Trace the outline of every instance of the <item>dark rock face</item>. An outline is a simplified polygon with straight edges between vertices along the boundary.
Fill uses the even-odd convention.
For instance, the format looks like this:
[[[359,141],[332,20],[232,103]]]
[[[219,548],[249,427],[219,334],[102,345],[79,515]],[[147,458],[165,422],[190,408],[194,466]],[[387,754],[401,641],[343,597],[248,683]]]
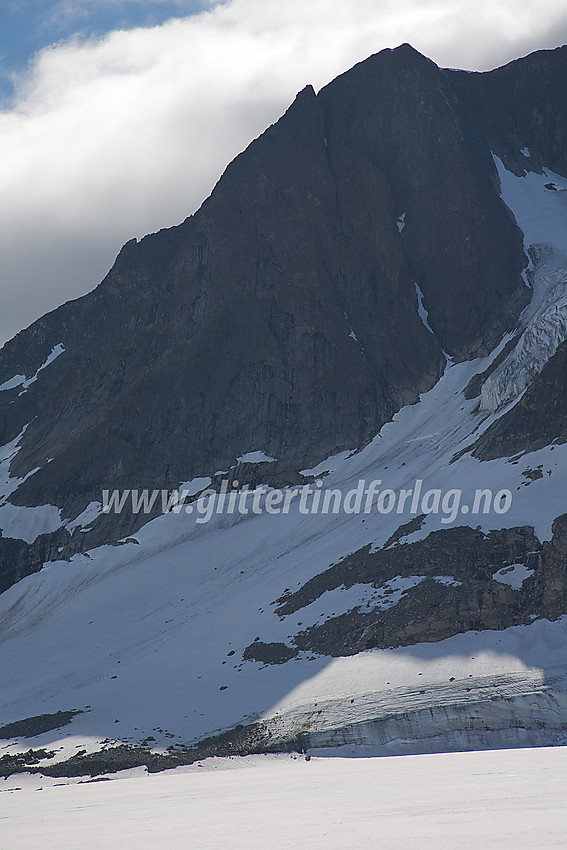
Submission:
[[[60,728],[70,723],[74,716],[83,712],[76,710],[71,710],[67,711],[59,711],[53,714],[47,714],[35,716],[11,723],[4,726],[0,727],[0,739],[8,739],[18,737],[28,738],[29,737],[35,737],[49,731]]]
[[[469,75],[444,71],[407,46],[372,56],[316,94],[307,86],[284,115],[231,164],[202,208],[180,225],[126,244],[105,280],[93,292],[43,317],[4,346],[0,354],[0,384],[18,374],[33,375],[58,343],[66,349],[22,395],[20,387],[0,393],[0,445],[10,441],[28,424],[10,472],[19,478],[39,467],[10,497],[18,505],[56,504],[70,520],[106,488],[160,488],[228,467],[242,451],[261,449],[280,460],[281,474],[289,474],[335,451],[364,445],[395,412],[437,382],[445,363],[443,349],[459,360],[487,350],[514,323],[528,296],[519,274],[526,264],[521,234],[500,198],[490,147],[512,151],[519,142],[533,146],[534,163],[552,154],[554,167],[563,165],[554,138],[561,139],[567,111],[554,92],[564,78],[566,50],[539,54],[489,74]],[[8,584],[36,568],[41,558],[61,546],[61,538],[48,535],[31,548],[0,539],[0,563]],[[107,516],[96,541],[116,539],[132,529],[114,527]],[[415,282],[422,290],[433,335],[419,318]],[[544,81],[551,101],[544,114],[534,109]],[[497,110],[489,109],[494,92],[500,92]]]
[[[267,664],[279,664],[284,663],[297,655],[297,651],[280,642],[275,642],[267,643],[260,641],[255,641],[245,648],[243,655],[244,660],[253,660]]]
[[[473,103],[491,142],[492,149],[502,160],[508,169],[520,175],[525,173],[526,168],[539,171],[543,165],[560,174],[567,174],[567,118],[564,93],[567,87],[567,50],[565,46],[552,50],[542,50],[512,62],[487,74],[469,73],[458,71],[450,72],[457,88]],[[519,152],[524,145],[530,150],[529,161]]]
[[[430,324],[445,350],[460,360],[491,348],[503,327],[511,323],[526,295],[518,285],[518,276],[525,263],[518,241],[519,233],[496,191],[497,178],[482,120],[467,99],[460,97],[451,75],[414,51],[408,44],[393,51],[384,51],[363,62],[325,88],[319,96],[326,105],[330,144],[337,140],[384,174],[391,188],[396,214],[406,213],[402,242],[413,278],[421,287],[430,317]]]
[[[528,527],[498,530],[486,534],[465,526],[432,533],[422,541],[397,545],[374,553],[367,546],[312,579],[296,591],[278,600],[277,614],[284,617],[295,613],[321,597],[325,591],[361,583],[380,588],[396,576],[409,577],[418,573],[423,579],[405,592],[397,603],[385,609],[378,606],[365,612],[356,608],[297,634],[288,650],[291,658],[295,650],[306,650],[334,656],[351,655],[370,648],[408,645],[423,642],[438,641],[469,630],[499,629],[530,622],[536,617],[557,618],[567,611],[567,515],[554,520],[552,541],[542,544]],[[530,573],[517,590],[493,577],[515,564],[523,564]]]

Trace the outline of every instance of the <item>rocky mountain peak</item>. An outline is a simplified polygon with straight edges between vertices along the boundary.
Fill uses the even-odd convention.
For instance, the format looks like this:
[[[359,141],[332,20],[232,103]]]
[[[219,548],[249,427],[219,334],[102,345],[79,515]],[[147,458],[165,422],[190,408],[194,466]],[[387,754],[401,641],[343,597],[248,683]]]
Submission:
[[[502,199],[491,150],[517,147],[520,131],[539,157],[552,153],[566,117],[551,82],[565,75],[565,51],[523,60],[484,75],[445,71],[407,44],[369,57],[316,93],[307,85],[280,119],[234,159],[200,209],[180,225],[125,244],[107,276],[93,292],[50,313],[8,342],[0,352],[0,382],[9,387],[14,376],[33,377],[59,345],[65,351],[24,390],[18,385],[0,392],[0,444],[19,438],[19,449],[10,463],[10,477],[21,481],[8,498],[16,505],[53,504],[72,519],[106,487],[156,487],[229,468],[243,451],[260,448],[279,461],[270,474],[289,480],[330,453],[363,447],[395,413],[437,382],[450,356],[456,362],[487,353],[514,324],[530,296],[521,274],[527,263],[520,230]],[[533,101],[545,75],[550,101],[543,130]],[[105,525],[97,540],[114,533]]]

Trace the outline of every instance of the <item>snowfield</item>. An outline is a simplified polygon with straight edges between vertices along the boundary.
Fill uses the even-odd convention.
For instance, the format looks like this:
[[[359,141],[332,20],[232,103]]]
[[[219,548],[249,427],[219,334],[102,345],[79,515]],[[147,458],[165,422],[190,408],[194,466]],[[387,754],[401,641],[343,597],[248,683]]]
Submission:
[[[150,776],[140,775],[140,770],[114,776],[108,781],[80,784],[15,777],[0,783],[2,846],[14,850],[26,850],[39,844],[43,850],[66,848],[139,850],[195,848],[202,850],[258,850],[301,847],[316,850],[379,848],[383,850],[475,850],[492,847],[501,850],[550,850],[565,846],[567,761],[566,748],[504,750],[386,758],[330,758],[256,757],[205,761],[203,765]]]

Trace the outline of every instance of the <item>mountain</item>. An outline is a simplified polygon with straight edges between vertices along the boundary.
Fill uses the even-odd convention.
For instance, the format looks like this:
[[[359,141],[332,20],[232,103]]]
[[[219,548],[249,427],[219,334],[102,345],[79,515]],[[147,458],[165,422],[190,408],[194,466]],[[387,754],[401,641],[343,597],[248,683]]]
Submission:
[[[558,742],[567,734],[567,678],[560,651],[567,613],[567,521],[564,508],[567,327],[567,47],[538,52],[486,74],[441,69],[406,44],[370,57],[317,92],[306,86],[284,115],[231,163],[202,207],[181,225],[126,243],[109,273],[94,291],[53,311],[7,342],[0,352],[0,590],[1,654],[8,678],[4,737],[17,738],[30,728],[39,743],[48,743],[67,722],[101,758],[100,740],[121,741],[114,755],[120,765],[156,761],[147,745],[200,743],[199,754],[358,743],[386,747],[403,739],[412,747]],[[245,486],[256,494],[242,511],[223,492]],[[104,510],[104,490],[123,499],[123,510]],[[87,770],[79,759],[66,770]]]

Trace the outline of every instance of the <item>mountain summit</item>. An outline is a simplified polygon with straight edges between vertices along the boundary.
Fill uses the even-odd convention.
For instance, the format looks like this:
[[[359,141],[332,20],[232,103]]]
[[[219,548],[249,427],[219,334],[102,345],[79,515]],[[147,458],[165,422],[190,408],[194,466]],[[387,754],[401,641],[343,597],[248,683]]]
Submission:
[[[48,314],[5,345],[0,358],[0,443],[9,443],[27,426],[9,474],[22,478],[37,469],[10,497],[18,505],[55,504],[72,520],[105,487],[166,486],[229,466],[247,447],[259,446],[280,461],[288,474],[341,449],[363,446],[404,404],[412,403],[441,376],[447,355],[459,360],[488,351],[515,322],[529,295],[520,273],[527,265],[520,232],[501,199],[491,149],[496,149],[514,167],[541,169],[542,161],[562,165],[555,140],[565,131],[565,107],[554,99],[541,132],[540,89],[543,76],[550,92],[559,92],[565,69],[565,50],[541,53],[486,75],[443,71],[406,44],[368,58],[318,92],[306,87],[281,119],[232,162],[201,209],[181,225],[126,244],[105,280],[91,293]],[[16,375],[32,377],[60,344],[66,351],[25,390],[8,382]],[[430,318],[424,324],[417,310],[420,302]],[[530,159],[519,152],[528,143]]]
[[[231,163],[202,207],[180,225],[127,243],[96,290],[51,312],[14,337],[0,350],[0,581],[8,631],[27,621],[25,594],[39,601],[37,640],[41,641],[41,612],[70,600],[61,616],[76,636],[82,609],[103,633],[115,627],[100,607],[123,596],[123,610],[151,625],[143,640],[133,621],[115,639],[118,652],[161,635],[147,607],[149,598],[174,609],[171,641],[210,641],[198,678],[237,653],[233,669],[257,671],[231,708],[213,709],[210,722],[185,723],[174,711],[168,722],[193,738],[227,728],[269,707],[253,703],[265,665],[274,704],[281,695],[273,669],[293,669],[286,686],[297,686],[310,659],[354,655],[366,650],[447,640],[468,632],[521,628],[538,618],[556,619],[567,612],[564,508],[559,497],[566,430],[567,298],[567,47],[538,52],[485,74],[442,69],[407,45],[373,55],[317,92],[307,85],[284,114]],[[253,487],[334,486],[344,494],[368,476],[417,495],[417,479],[437,491],[474,486],[510,494],[514,507],[469,517],[467,505],[448,522],[422,506],[409,521],[401,510],[311,518],[298,506],[285,517],[216,518],[204,529],[182,514],[161,516],[161,501],[144,511],[103,512],[102,491],[172,490],[189,481],[191,499],[209,486],[218,492],[227,476]],[[244,617],[229,605],[253,599],[256,608]],[[35,714],[78,707],[58,704],[53,696]],[[28,697],[15,697],[8,719],[17,719]],[[58,574],[66,588],[61,599],[46,577]],[[226,620],[205,619],[214,598]],[[445,715],[436,721],[457,730],[458,721]],[[151,720],[159,725],[159,705],[152,703]],[[326,610],[323,620],[313,619],[313,606]],[[213,691],[229,687],[213,674]],[[107,669],[100,656],[93,681]],[[514,722],[526,721],[519,707]]]

